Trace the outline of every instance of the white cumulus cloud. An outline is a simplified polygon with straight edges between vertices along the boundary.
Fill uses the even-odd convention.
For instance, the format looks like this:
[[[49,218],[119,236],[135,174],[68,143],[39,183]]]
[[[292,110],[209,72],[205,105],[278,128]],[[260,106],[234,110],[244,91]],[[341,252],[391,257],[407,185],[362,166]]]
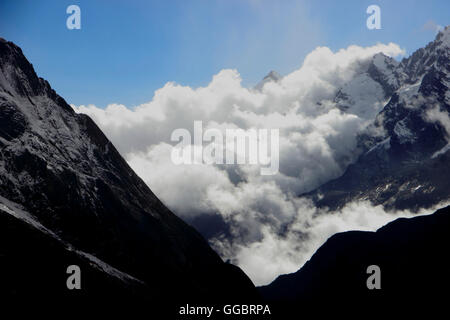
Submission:
[[[147,103],[132,108],[113,103],[104,109],[91,105],[72,106],[76,111],[90,115],[110,139],[128,162],[163,202],[177,214],[188,221],[203,215],[219,215],[229,227],[227,236],[219,235],[210,241],[224,258],[230,258],[244,269],[257,284],[267,283],[280,273],[295,271],[319,244],[334,232],[363,227],[368,223],[372,227],[388,221],[393,216],[381,213],[379,208],[362,207],[357,210],[353,207],[336,216],[325,213],[322,218],[313,218],[314,208],[297,195],[311,190],[340,175],[357,156],[356,136],[372,119],[374,112],[342,112],[334,101],[337,91],[357,75],[364,74],[374,54],[381,52],[389,56],[403,55],[404,51],[398,45],[390,43],[365,47],[353,46],[334,52],[325,47],[318,47],[306,57],[302,66],[277,82],[267,82],[260,91],[241,86],[241,78],[237,70],[225,69],[214,76],[206,87],[193,88],[170,82],[155,92],[153,99]],[[274,129],[280,129],[280,157],[279,174],[262,177],[258,165],[175,165],[170,158],[173,143],[170,138],[174,129],[185,128],[193,134],[194,121],[202,121],[204,128]],[[356,111],[364,107],[378,111],[383,104],[377,99],[365,99]],[[369,92],[383,89],[372,82]]]

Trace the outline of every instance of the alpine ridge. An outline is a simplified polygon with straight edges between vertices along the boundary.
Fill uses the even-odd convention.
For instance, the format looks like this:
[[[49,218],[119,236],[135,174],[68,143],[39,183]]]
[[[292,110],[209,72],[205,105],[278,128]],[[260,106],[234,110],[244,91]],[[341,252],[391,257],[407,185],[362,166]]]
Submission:
[[[450,27],[446,27],[427,46],[416,51],[410,57],[403,59],[400,63],[380,53],[375,55],[367,73],[382,86],[387,104],[374,114],[374,121],[358,138],[358,158],[349,165],[343,175],[304,195],[311,197],[317,205],[334,209],[343,207],[346,203],[357,200],[368,200],[376,205],[380,204],[391,209],[411,209],[428,208],[450,198],[449,165],[450,119],[449,115],[450,109]],[[336,99],[342,110],[351,110],[355,99],[352,95],[345,94],[345,87],[338,92]]]
[[[48,300],[64,302],[70,298],[84,303],[93,298],[108,301],[113,298],[123,301],[146,301],[155,305],[159,302],[213,301],[218,302],[242,298],[257,299],[256,290],[246,275],[237,267],[224,263],[197,232],[168,210],[139,177],[134,173],[109,140],[88,116],[76,113],[50,86],[48,82],[38,77],[18,46],[0,38],[0,221],[0,276],[2,301],[28,299],[35,301]],[[73,264],[79,265],[83,275],[83,288],[77,292],[69,292],[66,287],[66,268]],[[27,268],[34,265],[34,272],[26,272]]]

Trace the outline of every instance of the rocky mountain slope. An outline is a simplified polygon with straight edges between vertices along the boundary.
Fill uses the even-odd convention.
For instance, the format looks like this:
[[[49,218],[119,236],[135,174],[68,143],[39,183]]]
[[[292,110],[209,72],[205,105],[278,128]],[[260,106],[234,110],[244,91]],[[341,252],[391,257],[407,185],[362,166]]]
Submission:
[[[280,276],[269,285],[260,288],[261,293],[269,301],[281,303],[278,307],[280,312],[293,312],[301,314],[314,308],[317,314],[325,312],[335,315],[361,316],[367,312],[371,314],[377,311],[391,314],[395,311],[402,314],[407,314],[417,309],[429,310],[446,310],[448,295],[445,290],[450,284],[446,262],[450,256],[448,248],[448,231],[450,227],[450,206],[430,215],[411,218],[400,218],[373,232],[351,231],[334,235],[325,243],[301,269],[294,273]],[[373,264],[380,268],[380,289],[368,289],[366,282],[373,271],[368,274],[366,269]]]
[[[380,101],[386,98],[386,104],[372,115],[375,120],[359,137],[359,158],[350,165],[342,176],[323,185],[316,190],[303,195],[312,198],[316,205],[334,210],[354,200],[368,200],[377,205],[381,204],[390,209],[415,209],[432,206],[450,199],[450,116],[450,26],[439,33],[434,41],[400,62],[380,54],[374,56],[365,74],[361,74],[347,84],[337,93],[335,101],[343,112],[349,112],[370,119],[372,110],[367,110],[367,95]],[[295,273],[280,276],[268,286],[261,287],[260,291],[265,299],[278,305],[278,311],[292,316],[292,312],[299,314],[313,310],[316,316],[322,314],[353,317],[381,311],[383,315],[397,313],[404,315],[413,313],[418,309],[429,311],[446,310],[447,296],[443,289],[449,285],[446,267],[449,240],[447,235],[450,224],[450,207],[446,207],[433,214],[408,219],[402,218],[388,224],[375,232],[354,231],[337,234],[328,239],[304,266]],[[368,277],[367,268],[372,265],[380,266],[381,273],[381,290],[369,290],[366,284]],[[366,89],[375,87],[374,80],[381,88],[368,93]]]
[[[254,286],[241,270],[223,262],[200,235],[166,208],[139,177],[133,172],[111,143],[88,116],[76,113],[50,86],[48,82],[38,77],[18,46],[0,38],[0,220],[0,234],[2,238],[0,249],[2,295],[9,297],[27,297],[31,295],[35,299],[63,299],[67,294],[65,284],[67,263],[78,263],[86,270],[85,290],[80,293],[80,297],[88,297],[90,287],[93,295],[108,296],[121,293],[125,296],[136,289],[140,297],[150,301],[221,301],[225,299],[256,296]],[[43,276],[24,272],[25,266],[35,259],[43,264],[36,270]]]
[[[336,209],[353,200],[369,200],[375,204],[381,204],[389,208],[406,209],[416,209],[422,207],[428,207],[450,198],[450,167],[449,162],[450,158],[450,89],[450,27],[447,27],[437,35],[435,40],[399,63],[381,54],[376,55],[368,71],[370,78],[374,79],[382,86],[387,103],[376,115],[374,123],[359,138],[359,149],[360,155],[356,162],[350,165],[342,176],[323,185],[307,195],[313,198],[317,205]],[[357,94],[348,94],[349,89],[344,87],[337,95],[336,100],[342,110],[355,113],[354,107]],[[357,91],[362,95],[368,93]]]

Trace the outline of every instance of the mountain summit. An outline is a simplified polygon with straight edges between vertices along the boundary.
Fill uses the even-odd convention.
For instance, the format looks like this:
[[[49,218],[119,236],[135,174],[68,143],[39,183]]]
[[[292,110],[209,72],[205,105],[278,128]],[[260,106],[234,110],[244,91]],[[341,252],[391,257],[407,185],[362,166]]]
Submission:
[[[9,298],[29,297],[34,300],[60,301],[69,295],[77,295],[83,302],[93,298],[126,296],[138,292],[139,298],[151,301],[222,301],[231,297],[255,297],[254,286],[241,270],[229,264],[225,264],[198,233],[168,210],[146,185],[131,169],[112,144],[88,116],[76,113],[50,86],[48,82],[38,77],[18,46],[0,38],[0,216],[1,222],[0,262],[2,294]],[[74,262],[82,267],[84,288],[79,294],[69,294],[66,285],[66,268]],[[37,261],[41,262],[34,273],[22,272]]]
[[[277,72],[272,70],[255,86],[255,90],[262,90],[262,89],[266,83],[271,82],[277,82],[281,80],[282,78],[282,76]]]
[[[369,200],[376,205],[381,204],[389,208],[406,209],[417,209],[423,207],[429,207],[450,198],[450,168],[448,164],[450,159],[450,89],[450,27],[446,27],[437,36],[435,40],[403,60],[399,63],[381,54],[375,55],[368,70],[371,78],[376,80],[384,89],[385,98],[387,102],[376,115],[374,122],[359,138],[359,158],[349,166],[342,176],[325,184],[307,195],[312,197],[319,206],[326,206],[332,209],[338,208],[353,200]],[[344,87],[338,94],[336,100],[344,111],[352,108],[351,99],[347,98]]]
[[[359,138],[360,157],[350,165],[342,176],[305,195],[311,197],[316,205],[336,209],[356,200],[362,200],[391,209],[415,209],[433,206],[450,199],[450,94],[450,27],[446,27],[431,43],[399,62],[380,54],[374,56],[368,69],[369,77],[381,85],[388,101],[376,115],[374,123]],[[335,234],[326,241],[298,271],[280,276],[269,285],[260,287],[260,292],[268,301],[279,303],[278,311],[282,313],[311,310],[317,314],[329,314],[335,317],[360,318],[363,313],[403,314],[414,314],[417,310],[431,312],[447,310],[447,295],[441,290],[449,285],[446,264],[448,258],[448,231],[450,224],[450,206],[429,215],[410,218],[399,218],[374,232],[352,231]],[[336,101],[344,112],[353,112],[357,95],[365,92],[343,88],[338,93]],[[369,285],[373,265],[381,272],[381,286],[375,289]]]

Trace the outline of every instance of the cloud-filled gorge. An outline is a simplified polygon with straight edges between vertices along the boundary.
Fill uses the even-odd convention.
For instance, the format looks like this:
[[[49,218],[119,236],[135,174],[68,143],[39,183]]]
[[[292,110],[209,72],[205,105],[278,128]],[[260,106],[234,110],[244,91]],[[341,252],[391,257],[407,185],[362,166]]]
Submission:
[[[280,274],[296,271],[330,235],[347,230],[374,230],[397,217],[411,215],[407,211],[387,212],[381,207],[375,207],[365,202],[347,204],[339,213],[315,208],[311,201],[299,196],[342,174],[348,165],[358,157],[357,134],[366,128],[386,102],[381,85],[369,78],[366,73],[368,65],[377,52],[393,57],[405,54],[398,45],[390,43],[366,47],[352,46],[334,53],[326,47],[318,47],[306,57],[302,66],[277,82],[267,82],[261,90],[242,87],[239,73],[235,70],[221,70],[206,87],[194,88],[171,83],[156,91],[151,101],[133,108],[113,103],[104,109],[91,105],[73,106],[76,111],[90,115],[115,145],[131,166],[168,207],[188,222],[201,217],[219,217],[224,229],[210,237],[209,241],[220,254],[240,266],[257,285],[267,284]],[[280,129],[280,155],[279,174],[263,177],[257,165],[174,165],[171,160],[171,150],[174,143],[170,141],[171,133],[178,128],[186,128],[192,132],[194,121],[202,120],[204,128]],[[335,99],[338,89],[347,88],[355,102],[352,108],[344,112],[338,108]]]

